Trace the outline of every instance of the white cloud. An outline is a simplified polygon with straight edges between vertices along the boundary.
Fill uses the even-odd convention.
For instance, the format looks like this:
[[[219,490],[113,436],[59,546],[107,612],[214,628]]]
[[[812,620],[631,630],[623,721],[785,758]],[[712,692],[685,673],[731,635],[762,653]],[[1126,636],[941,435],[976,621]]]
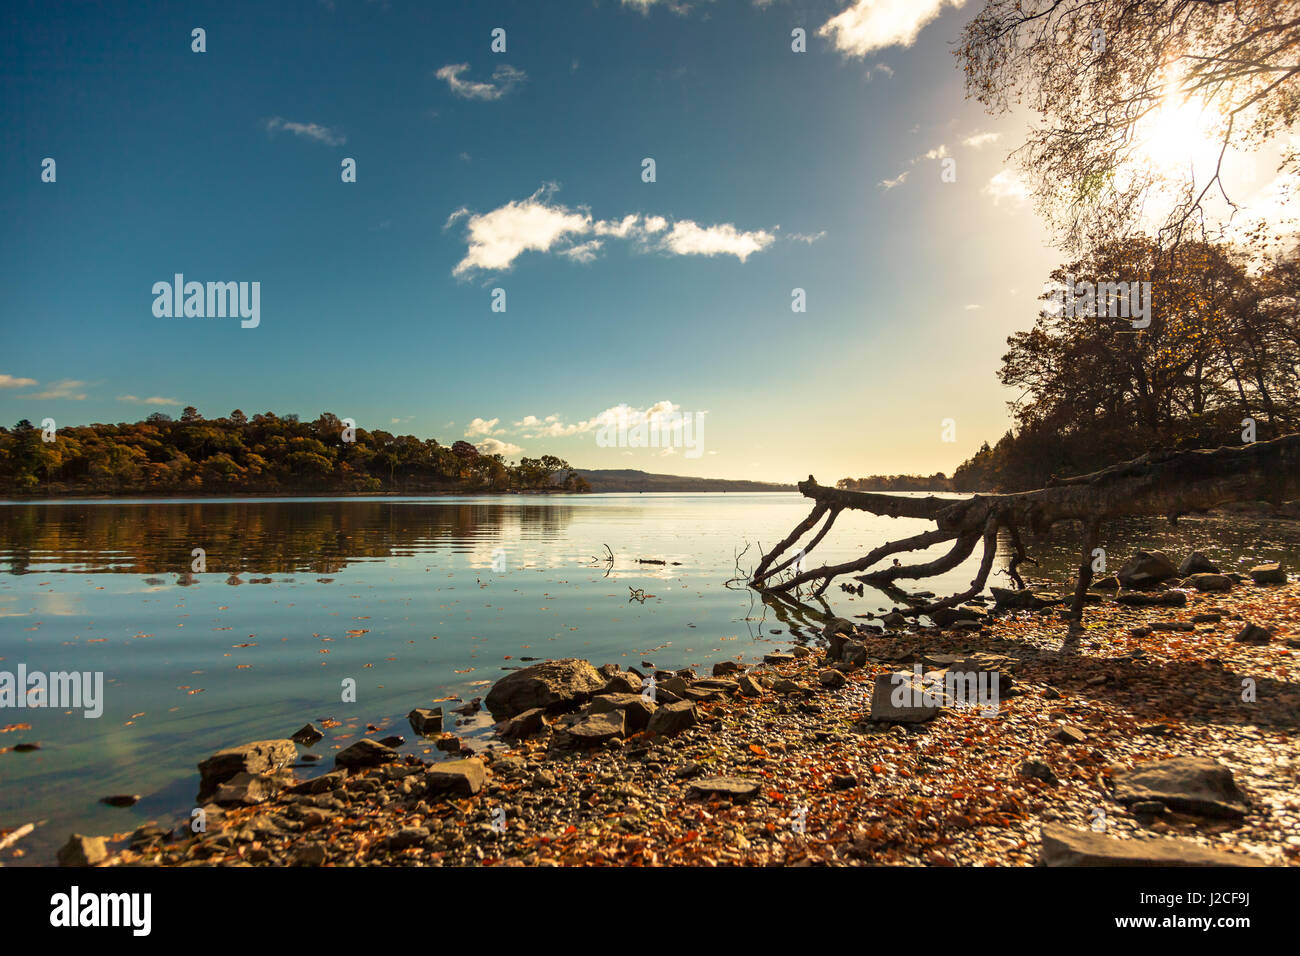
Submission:
[[[935,159],[944,158],[949,155],[946,144],[940,144],[940,145],[928,151],[920,157],[911,161],[914,163],[921,159],[931,160]]]
[[[660,247],[680,255],[697,255],[712,256],[720,254],[734,255],[743,263],[748,256],[770,246],[775,239],[774,235],[763,230],[748,232],[739,231],[731,224],[703,227],[690,220],[676,221]]]
[[[470,216],[466,210],[457,210],[448,221],[448,226],[463,215],[469,215],[468,226],[469,237],[467,254],[453,270],[453,275],[462,275],[476,269],[493,270],[507,269],[519,255],[526,251],[547,251],[570,235],[587,233],[590,229],[592,217],[588,214],[572,212],[564,207],[547,203],[549,188],[544,187],[526,200],[510,202],[485,214]]]
[[[38,384],[37,380],[29,378],[16,377],[8,374],[0,374],[0,388],[12,388],[34,386]]]
[[[818,31],[819,36],[830,37],[835,48],[845,55],[863,57],[875,51],[894,46],[911,46],[923,28],[939,16],[945,6],[961,7],[965,0],[855,0],[854,4],[825,23]]]
[[[985,194],[990,196],[998,203],[1005,199],[1017,203],[1023,203],[1028,199],[1029,191],[1027,184],[1019,174],[1011,170],[1004,170],[994,176],[982,190]]]
[[[524,72],[507,65],[498,66],[493,72],[491,82],[462,80],[459,76],[470,68],[466,63],[445,65],[436,71],[435,76],[439,79],[446,81],[452,93],[462,98],[491,101],[499,99],[510,92],[528,78]]]
[[[182,404],[179,400],[157,396],[145,398],[141,398],[128,394],[118,396],[118,401],[149,405],[178,406]]]
[[[587,242],[563,250],[560,254],[578,262],[589,263],[595,260],[599,251],[603,244],[601,240],[594,239]]]
[[[978,304],[972,304],[974,303],[963,306],[966,311],[971,311],[978,310],[982,307]]]
[[[304,137],[333,146],[341,145],[346,142],[346,137],[327,127],[314,123],[303,123],[287,121],[277,116],[265,120],[264,124],[269,133],[274,133],[281,130],[290,132],[298,136]]]
[[[678,255],[733,255],[743,263],[749,256],[770,246],[777,238],[775,231],[763,230],[744,231],[729,223],[703,226],[689,219],[670,223],[665,217],[629,214],[617,219],[597,220],[583,207],[572,209],[551,200],[556,187],[548,183],[527,199],[512,201],[486,213],[476,214],[463,207],[450,214],[444,228],[466,219],[467,253],[453,269],[453,275],[464,276],[477,270],[496,271],[509,269],[521,254],[531,251],[555,253],[584,264],[597,258],[607,239],[635,240],[638,248]],[[810,243],[825,234],[797,235],[793,239]]]
[[[877,186],[887,191],[894,188],[905,182],[909,174],[909,171],[904,171],[893,179],[882,180]]]
[[[476,446],[479,452],[486,455],[500,454],[503,455],[512,455],[520,453],[523,449],[519,446],[508,442],[504,442],[494,438],[487,438],[482,442]]]
[[[46,400],[64,399],[69,400],[85,400],[88,396],[79,390],[87,384],[83,381],[73,380],[62,380],[48,384],[46,389],[40,392],[27,394],[21,397],[28,398]]]
[[[996,132],[984,132],[974,134],[962,140],[963,145],[976,149],[998,140],[1001,134]]]
[[[497,418],[486,420],[476,416],[467,426],[464,435],[467,438],[491,435],[501,419]]]

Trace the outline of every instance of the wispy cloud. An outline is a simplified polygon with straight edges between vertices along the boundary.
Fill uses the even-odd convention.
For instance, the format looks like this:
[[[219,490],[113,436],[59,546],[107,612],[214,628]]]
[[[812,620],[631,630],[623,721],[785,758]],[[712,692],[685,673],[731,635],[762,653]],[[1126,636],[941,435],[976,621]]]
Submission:
[[[1000,138],[1001,134],[996,132],[983,132],[981,133],[976,133],[962,140],[963,145],[973,148],[978,149],[985,145],[995,142]]]
[[[524,82],[527,78],[524,72],[507,65],[498,66],[493,72],[491,82],[467,80],[461,78],[461,74],[469,70],[469,63],[445,65],[436,71],[436,77],[446,82],[454,95],[467,99],[492,101],[499,99]]]
[[[909,175],[909,171],[903,171],[896,178],[883,180],[877,184],[879,187],[887,191],[903,184]]]
[[[335,146],[346,143],[346,137],[331,128],[314,123],[304,123],[287,121],[277,116],[265,120],[264,124],[269,133],[273,134],[280,131],[286,131],[298,136]]]
[[[38,384],[37,380],[29,378],[17,377],[7,374],[0,374],[0,388],[12,388],[34,386]]]
[[[846,56],[864,57],[873,52],[893,46],[911,46],[923,28],[938,17],[945,6],[961,7],[966,0],[856,0],[851,6],[825,23],[818,31],[818,35],[830,38],[834,47]]]
[[[992,197],[996,204],[1005,200],[1015,203],[1023,203],[1028,199],[1029,189],[1023,178],[1013,170],[1003,170],[990,179],[989,183],[983,188],[982,192]]]
[[[148,405],[179,406],[182,404],[179,400],[171,398],[157,396],[144,398],[141,398],[134,395],[127,394],[118,396],[118,401],[131,403]]]
[[[731,224],[702,225],[688,218],[670,223],[666,217],[629,214],[618,219],[598,220],[584,207],[572,209],[553,201],[556,186],[548,183],[526,200],[514,200],[486,213],[475,214],[463,207],[450,215],[444,229],[465,218],[467,234],[467,255],[453,268],[453,275],[462,276],[478,271],[508,270],[517,258],[525,252],[552,252],[582,263],[594,261],[608,239],[632,240],[643,251],[655,251],[672,255],[733,256],[743,262],[751,255],[770,247],[777,239],[776,228],[745,231]],[[814,242],[825,233],[794,237],[805,242]]]
[[[88,396],[80,390],[88,384],[84,381],[72,380],[60,380],[49,384],[42,392],[30,393],[20,397],[42,400],[85,400]]]

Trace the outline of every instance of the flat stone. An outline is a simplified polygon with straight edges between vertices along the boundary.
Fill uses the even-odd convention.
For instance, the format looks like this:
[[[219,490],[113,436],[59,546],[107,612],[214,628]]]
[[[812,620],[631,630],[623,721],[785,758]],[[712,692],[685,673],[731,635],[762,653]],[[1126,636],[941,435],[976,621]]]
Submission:
[[[335,765],[348,769],[368,768],[399,759],[399,755],[391,748],[369,738],[361,738],[335,755]]]
[[[604,712],[587,714],[568,728],[569,735],[581,746],[595,746],[614,738],[623,738],[626,734],[626,716],[623,710],[613,708]]]
[[[920,723],[936,718],[942,710],[942,706],[925,702],[926,695],[924,686],[917,682],[912,672],[897,672],[877,675],[874,681],[870,707],[870,720],[880,722],[905,723]]]
[[[1264,862],[1250,855],[1209,849],[1188,841],[1162,838],[1148,839],[1121,839],[1086,830],[1080,830],[1056,824],[1048,824],[1041,829],[1042,844],[1039,861],[1042,865],[1054,867],[1076,866],[1087,867],[1136,866],[1140,867],[1197,866],[1248,867],[1267,866]]]
[[[639,694],[604,694],[594,697],[587,709],[588,714],[598,714],[620,709],[624,714],[627,733],[636,733],[646,728],[657,707],[654,701],[645,698]]]
[[[1193,757],[1178,757],[1146,762],[1132,769],[1114,774],[1115,800],[1124,804],[1156,800],[1175,810],[1203,816],[1221,818],[1239,818],[1249,810],[1249,802],[1245,794],[1236,786],[1231,769],[1212,759]]]
[[[1287,584],[1287,576],[1285,570],[1276,562],[1257,565],[1248,572],[1252,580],[1256,585],[1273,584]]]
[[[760,782],[740,778],[720,777],[693,779],[688,788],[688,796],[711,798],[726,798],[738,802],[746,802],[758,794]]]
[[[1223,574],[1215,573],[1195,573],[1185,579],[1184,584],[1204,592],[1223,592],[1230,591],[1234,585],[1232,579]]]
[[[824,686],[833,689],[842,687],[846,682],[844,674],[837,670],[829,669],[819,673],[818,678],[819,682]]]
[[[476,758],[470,758],[437,763],[432,765],[423,777],[430,793],[451,793],[462,796],[473,796],[481,790],[485,782],[486,773],[482,761]]]

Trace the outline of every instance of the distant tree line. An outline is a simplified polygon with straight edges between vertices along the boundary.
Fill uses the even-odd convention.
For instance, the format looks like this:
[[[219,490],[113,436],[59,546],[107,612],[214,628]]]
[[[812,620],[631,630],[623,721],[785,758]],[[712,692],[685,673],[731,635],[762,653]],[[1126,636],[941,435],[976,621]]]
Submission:
[[[955,491],[951,480],[942,471],[929,476],[901,475],[885,476],[881,475],[858,478],[843,478],[836,483],[836,487],[843,490],[881,492],[912,491]]]
[[[178,421],[158,412],[139,422],[58,428],[53,442],[45,441],[40,430],[24,419],[11,429],[0,427],[0,492],[7,495],[225,493],[291,494],[306,493],[412,493],[538,491],[590,491],[588,483],[563,460],[551,455],[509,463],[499,454],[484,454],[464,440],[445,446],[434,440],[357,427],[346,434],[343,421],[328,411],[308,424],[293,415],[258,414],[250,418],[238,409],[225,418],[204,419],[193,406],[186,408]]]

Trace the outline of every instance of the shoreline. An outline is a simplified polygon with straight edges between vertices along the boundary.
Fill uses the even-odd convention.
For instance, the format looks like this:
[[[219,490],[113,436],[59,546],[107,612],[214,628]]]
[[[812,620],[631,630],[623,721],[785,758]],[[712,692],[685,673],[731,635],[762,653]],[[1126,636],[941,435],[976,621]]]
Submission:
[[[1171,854],[1184,863],[1213,852],[1245,853],[1226,862],[1296,866],[1300,857],[1300,582],[1258,586],[1246,580],[1225,594],[1188,590],[1185,607],[1132,607],[1098,595],[1075,637],[1052,608],[944,628],[847,634],[843,618],[827,626],[832,635],[749,667],[722,660],[712,676],[657,673],[657,718],[645,727],[637,673],[605,665],[598,681],[547,712],[515,715],[517,738],[499,737],[482,750],[446,733],[422,740],[455,758],[436,762],[392,751],[377,742],[378,729],[334,754],[352,767],[307,764],[283,748],[223,756],[224,788],[205,797],[206,832],[192,833],[186,820],[114,835],[112,852],[99,838],[73,838],[60,856],[65,864],[136,865],[1026,865],[1123,851]],[[948,705],[916,723],[873,719],[873,680],[880,675],[955,664],[1006,675],[996,716]],[[1229,777],[1212,814],[1183,798],[1124,800],[1132,767],[1151,769],[1172,758],[1208,758],[1209,773]],[[1267,644],[1235,640],[1247,622],[1272,630]],[[584,680],[594,671],[585,663],[563,665]],[[328,771],[302,779],[292,771],[305,765]],[[1255,701],[1240,700],[1245,680],[1253,681]],[[1174,838],[1175,844],[1153,843],[1136,837]]]

